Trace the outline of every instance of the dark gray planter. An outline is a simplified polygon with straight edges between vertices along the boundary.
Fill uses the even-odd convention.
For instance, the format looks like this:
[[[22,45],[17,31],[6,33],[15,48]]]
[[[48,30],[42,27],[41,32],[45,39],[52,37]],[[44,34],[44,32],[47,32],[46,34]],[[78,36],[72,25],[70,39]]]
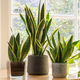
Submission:
[[[67,63],[52,63],[52,76],[55,78],[65,78],[67,75]]]
[[[47,75],[49,71],[48,58],[48,56],[44,55],[43,56],[29,55],[28,58],[28,62],[27,71],[29,75]]]

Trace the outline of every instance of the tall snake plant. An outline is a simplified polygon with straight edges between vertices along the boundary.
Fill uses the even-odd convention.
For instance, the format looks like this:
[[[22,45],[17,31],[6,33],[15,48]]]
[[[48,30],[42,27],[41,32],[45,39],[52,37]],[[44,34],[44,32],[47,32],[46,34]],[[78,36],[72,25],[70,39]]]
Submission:
[[[8,43],[8,52],[9,60],[12,62],[22,62],[27,55],[30,49],[31,43],[31,39],[30,35],[28,36],[24,43],[23,44],[23,39],[20,44],[20,34],[18,33],[16,37],[13,35],[12,34]]]
[[[60,42],[60,33],[58,32],[58,41],[56,45],[55,39],[54,39],[54,36],[52,36],[52,44],[50,43],[50,41],[47,35],[47,40],[48,40],[48,43],[50,47],[49,47],[49,51],[47,51],[50,57],[50,58],[52,62],[55,62],[55,63],[64,63],[76,57],[76,56],[78,56],[78,54],[75,55],[73,57],[72,54],[74,49],[74,46],[78,43],[78,41],[73,42],[73,36],[71,35],[65,42],[64,37],[62,36],[62,42]],[[71,56],[72,56],[72,57]],[[71,58],[70,57],[71,57]]]
[[[46,41],[47,34],[51,24],[52,20],[52,17],[50,20],[50,16],[49,13],[47,13],[46,18],[45,20],[45,13],[44,2],[41,8],[40,10],[40,5],[41,1],[39,2],[38,13],[38,19],[37,24],[35,18],[32,12],[31,13],[31,9],[27,7],[29,6],[25,5],[25,19],[22,15],[21,13],[20,16],[24,23],[26,27],[26,30],[28,35],[31,34],[32,45],[33,51],[33,55],[43,55],[45,50],[41,50],[43,49],[41,49],[38,45],[37,46],[36,39],[39,40],[39,41],[42,45],[43,47],[46,43],[45,49],[46,49],[47,45],[48,47],[48,42],[46,45],[47,39]],[[52,35],[56,34],[55,33],[58,29],[59,28],[55,29],[50,37],[51,40]]]

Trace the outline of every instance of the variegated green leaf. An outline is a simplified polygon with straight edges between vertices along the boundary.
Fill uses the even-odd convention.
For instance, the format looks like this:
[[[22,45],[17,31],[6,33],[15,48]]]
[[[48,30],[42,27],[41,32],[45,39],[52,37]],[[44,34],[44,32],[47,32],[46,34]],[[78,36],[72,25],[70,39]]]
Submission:
[[[28,31],[28,32],[32,34],[32,33],[31,25],[32,27],[31,22],[29,15],[30,16],[28,7],[27,6],[26,4],[25,13],[25,17],[26,23],[26,27]]]
[[[80,52],[80,40],[76,45],[77,50],[79,50]]]
[[[26,24],[25,20],[21,13],[19,14],[24,23],[25,24]]]
[[[32,26],[33,28],[34,34],[36,30],[36,22],[34,17],[32,13],[30,8],[29,7],[29,12],[31,21],[33,26]]]
[[[47,50],[46,50],[52,62],[55,62],[52,57],[49,51]]]
[[[80,40],[76,41],[75,41],[71,44],[74,46],[75,46],[79,43],[78,42],[80,43]]]
[[[36,37],[41,43],[42,33],[45,26],[45,20],[43,19],[40,23],[37,28],[36,35]]]
[[[52,21],[52,17],[47,24],[47,33],[49,29]]]
[[[25,19],[24,18],[20,12],[20,16],[26,27],[27,26]],[[29,36],[29,32],[28,29],[26,29],[26,31]],[[27,28],[27,27],[26,28]]]
[[[44,50],[43,46],[37,38],[36,40],[37,48],[38,54],[36,55],[41,55],[42,53],[41,54],[42,50],[43,48]]]
[[[10,45],[11,47],[10,43],[8,43],[9,47],[8,46],[8,51],[9,59],[13,62],[17,62],[17,59],[15,54],[11,48]]]
[[[18,45],[17,56],[17,60],[20,61],[21,49],[21,44]]]
[[[45,40],[47,35],[47,27],[45,23],[45,26],[43,30],[41,41],[42,44]]]
[[[72,63],[70,62],[73,61],[72,64],[74,62],[74,58],[75,60],[80,54],[79,52],[78,54],[77,54],[73,56],[67,60],[68,63]]]
[[[57,55],[57,48],[56,43],[54,39],[54,36],[52,36],[52,43],[55,49]]]
[[[72,44],[73,36],[71,36],[68,41],[67,44],[67,49],[64,55],[63,60],[64,62],[71,56],[72,52]]]
[[[13,51],[16,56],[17,58],[17,56],[18,44],[16,39],[14,35],[13,44]]]
[[[20,43],[20,34],[18,33],[16,37],[16,40],[19,46]]]
[[[36,42],[38,46],[42,49],[46,49],[44,48],[43,47],[39,41],[39,40],[36,39]],[[54,62],[54,60],[51,55],[51,53],[47,50],[46,50],[48,54],[49,55],[52,62]]]
[[[52,20],[51,18],[47,24],[46,22],[45,28],[43,30],[42,38],[41,42],[42,44],[45,40],[49,29],[52,21]]]
[[[55,49],[53,49],[49,48],[51,54],[54,61],[55,63],[56,55]]]
[[[13,45],[14,35],[11,35],[9,42],[13,47]]]
[[[37,27],[39,25],[40,21],[40,8],[41,0],[40,0],[38,8],[38,20]]]
[[[62,44],[63,48],[66,46],[66,43],[63,36],[62,35],[62,40],[63,46]]]
[[[26,57],[29,52],[31,45],[31,39],[30,34],[24,43],[22,47],[21,56],[21,60],[19,61],[21,61]]]
[[[49,38],[49,40],[51,40],[53,35],[56,33],[59,28],[59,27],[55,29]],[[42,55],[43,55],[48,45],[48,41],[45,46],[45,48],[42,53]]]
[[[58,30],[58,42],[60,45],[60,34]]]
[[[46,20],[47,26],[50,19],[50,16],[48,12],[46,16]]]
[[[8,45],[8,56],[10,61],[14,61],[13,54],[11,53],[12,47],[12,46],[9,42]]]
[[[65,46],[62,51],[63,55],[62,62],[64,57],[66,50],[67,52],[67,46]]]
[[[44,3],[43,3],[41,8],[40,17],[40,21],[41,21],[45,18],[45,14]]]
[[[42,45],[39,41],[40,40],[36,39],[36,42],[39,47],[43,49],[44,49]]]
[[[48,43],[51,48],[53,49],[53,48],[48,37],[47,35],[47,37]]]

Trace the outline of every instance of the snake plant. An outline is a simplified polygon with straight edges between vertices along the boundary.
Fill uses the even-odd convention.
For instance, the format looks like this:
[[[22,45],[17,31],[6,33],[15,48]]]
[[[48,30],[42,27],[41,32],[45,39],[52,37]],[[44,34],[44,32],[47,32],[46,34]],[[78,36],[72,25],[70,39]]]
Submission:
[[[60,34],[58,30],[58,40],[56,45],[56,42],[55,42],[56,40],[54,39],[54,36],[52,36],[52,45],[47,35],[48,44],[49,44],[49,51],[47,51],[50,57],[50,58],[52,62],[56,62],[56,63],[64,63],[74,58],[79,55],[77,54],[72,57],[71,57],[74,49],[74,46],[78,43],[78,41],[73,42],[73,36],[72,35],[67,40],[64,40],[64,37],[62,36],[62,42],[60,42]],[[71,58],[70,57],[71,57]],[[70,59],[69,58],[70,58]]]
[[[50,16],[49,13],[47,13],[46,18],[45,20],[45,13],[44,2],[41,8],[40,9],[40,5],[41,1],[39,2],[38,13],[38,19],[37,24],[35,18],[32,12],[31,13],[31,9],[27,7],[29,6],[25,5],[25,19],[22,15],[21,13],[20,16],[24,23],[26,27],[26,30],[28,35],[31,34],[32,45],[33,51],[33,55],[43,55],[45,50],[44,49],[43,51],[41,48],[37,45],[36,40],[37,38],[39,41],[42,45],[43,47],[46,43],[45,49],[46,49],[47,45],[48,47],[48,42],[46,45],[47,39],[46,41],[47,34],[51,24],[52,20],[52,17],[50,20]],[[55,29],[50,37],[51,40],[52,35],[56,34],[55,33],[58,29],[59,28]]]
[[[30,49],[31,43],[31,39],[30,35],[28,36],[24,43],[23,44],[23,39],[20,43],[20,34],[18,33],[16,37],[13,35],[12,34],[8,43],[8,52],[9,60],[12,62],[22,62],[27,55]]]

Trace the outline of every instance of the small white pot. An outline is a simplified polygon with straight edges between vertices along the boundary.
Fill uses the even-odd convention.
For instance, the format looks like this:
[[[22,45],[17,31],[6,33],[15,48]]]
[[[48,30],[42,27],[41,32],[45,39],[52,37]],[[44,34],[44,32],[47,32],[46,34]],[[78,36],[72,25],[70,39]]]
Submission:
[[[52,76],[55,78],[65,78],[67,75],[67,63],[52,63]]]

